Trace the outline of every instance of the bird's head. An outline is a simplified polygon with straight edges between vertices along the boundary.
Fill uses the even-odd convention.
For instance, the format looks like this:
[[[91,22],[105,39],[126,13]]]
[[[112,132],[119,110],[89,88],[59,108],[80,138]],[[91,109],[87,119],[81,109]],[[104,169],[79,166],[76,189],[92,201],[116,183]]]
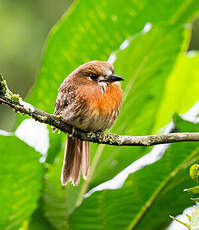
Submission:
[[[103,61],[90,61],[92,62],[88,62],[78,67],[73,73],[73,74],[84,82],[91,82],[95,84],[104,85],[113,83],[118,82],[124,80],[124,79],[114,74],[114,70],[113,65],[107,62]]]

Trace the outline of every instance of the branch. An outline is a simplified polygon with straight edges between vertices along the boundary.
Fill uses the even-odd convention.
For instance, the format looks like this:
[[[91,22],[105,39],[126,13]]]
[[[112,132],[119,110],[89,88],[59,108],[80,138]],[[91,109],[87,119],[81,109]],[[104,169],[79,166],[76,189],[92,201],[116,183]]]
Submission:
[[[175,142],[194,141],[199,141],[199,133],[173,133],[156,135],[142,136],[131,136],[119,135],[110,133],[96,132],[84,132],[80,130],[75,130],[74,136],[86,141],[95,142],[95,143],[122,146],[148,146]],[[25,115],[28,115],[33,118],[37,121],[53,126],[62,131],[66,133],[72,133],[72,127],[66,123],[62,117],[47,113],[23,101],[17,94],[13,94],[8,88],[6,82],[0,74],[0,103],[6,104],[10,107],[16,112],[19,112]]]

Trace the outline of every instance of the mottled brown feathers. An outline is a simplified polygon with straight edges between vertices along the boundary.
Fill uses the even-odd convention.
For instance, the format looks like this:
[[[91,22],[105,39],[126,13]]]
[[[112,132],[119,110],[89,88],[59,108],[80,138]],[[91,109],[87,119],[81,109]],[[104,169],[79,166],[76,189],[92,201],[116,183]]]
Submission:
[[[89,142],[80,140],[80,139],[73,137],[67,136],[64,159],[63,164],[61,178],[62,185],[68,184],[66,183],[70,181],[71,181],[74,186],[78,185],[80,178],[81,170],[82,168],[82,172],[84,179],[87,179],[89,167]]]
[[[103,75],[104,76],[106,76],[106,72],[105,68],[110,70],[112,73],[114,72],[113,65],[107,62],[103,61],[91,61],[93,62],[88,62],[84,64],[79,66],[76,70],[71,73],[71,75],[77,74],[78,75],[81,77],[88,76],[89,72],[90,73],[98,74],[99,73]]]
[[[113,66],[107,62],[101,61],[91,61],[80,66],[68,76],[60,86],[59,91],[55,105],[55,109],[54,114],[58,115],[62,115],[66,122],[73,127],[86,131],[93,131],[104,130],[111,127],[114,123],[119,113],[122,99],[122,94],[119,81],[123,79],[113,74]],[[64,186],[69,180],[76,186],[79,182],[81,170],[82,170],[84,178],[87,178],[89,170],[89,143],[73,137],[68,136],[66,144],[64,161],[61,179]]]

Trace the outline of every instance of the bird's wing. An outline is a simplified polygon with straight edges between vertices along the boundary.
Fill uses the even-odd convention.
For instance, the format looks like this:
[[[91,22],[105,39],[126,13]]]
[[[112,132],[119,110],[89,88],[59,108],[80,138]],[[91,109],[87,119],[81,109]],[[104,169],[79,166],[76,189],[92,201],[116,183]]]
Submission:
[[[75,96],[75,91],[74,89],[69,82],[65,80],[61,85],[59,89],[59,92],[56,100],[54,114],[57,115],[62,115],[63,111],[65,111],[69,104],[73,103]]]

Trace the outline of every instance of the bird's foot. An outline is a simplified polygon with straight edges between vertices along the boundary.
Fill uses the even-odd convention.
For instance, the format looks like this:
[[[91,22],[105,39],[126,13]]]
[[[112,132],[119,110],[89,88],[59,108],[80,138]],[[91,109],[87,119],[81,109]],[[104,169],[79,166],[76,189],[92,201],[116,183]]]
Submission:
[[[69,133],[69,137],[73,137],[75,133],[76,129],[75,131],[75,127],[72,127],[72,131],[73,132]]]

